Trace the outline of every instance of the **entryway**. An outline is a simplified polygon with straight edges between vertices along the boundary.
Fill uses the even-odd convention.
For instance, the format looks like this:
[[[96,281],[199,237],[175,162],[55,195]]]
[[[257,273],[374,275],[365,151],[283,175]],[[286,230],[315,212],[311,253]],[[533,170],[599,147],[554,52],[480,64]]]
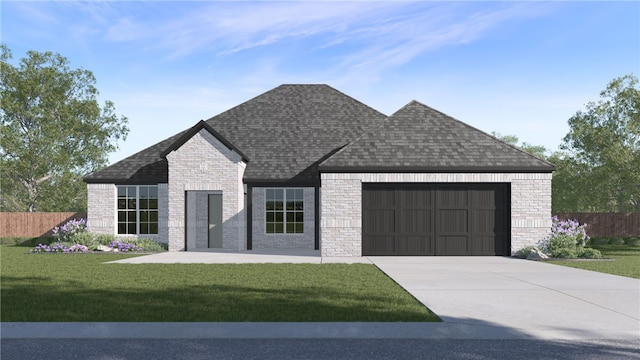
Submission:
[[[186,191],[186,250],[219,249],[223,249],[223,224],[222,220],[223,200],[223,196],[222,191]]]

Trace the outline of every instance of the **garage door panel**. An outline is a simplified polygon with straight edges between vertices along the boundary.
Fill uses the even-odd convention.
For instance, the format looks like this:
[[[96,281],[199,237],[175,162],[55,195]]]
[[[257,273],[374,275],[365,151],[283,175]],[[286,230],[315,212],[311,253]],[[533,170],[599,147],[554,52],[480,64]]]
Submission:
[[[395,217],[394,219],[395,210],[383,210],[363,210],[363,216],[365,220],[363,223],[363,233],[394,233],[396,229],[395,228]]]
[[[508,255],[505,250],[505,246],[504,245],[506,240],[506,236],[485,236],[477,235],[472,237],[471,243],[472,245],[472,255],[486,256],[501,255]]]
[[[438,232],[453,233],[468,233],[468,210],[464,209],[446,209],[438,211]]]
[[[363,246],[363,254],[374,255],[394,255],[397,253],[395,239],[395,235],[366,235],[364,239],[365,239]]]
[[[472,233],[490,233],[503,232],[500,230],[504,228],[504,218],[502,215],[502,211],[494,210],[474,210],[472,218],[473,219],[472,226]]]
[[[431,221],[432,211],[430,210],[416,210],[413,209],[409,210],[400,210],[399,223],[399,231],[402,233],[430,233],[433,231],[432,220]]]
[[[409,235],[399,235],[399,244],[398,255],[432,255],[434,254],[432,238],[431,236]]]
[[[431,188],[426,187],[424,188],[407,188],[399,190],[400,196],[400,200],[403,208],[420,208],[431,207],[433,204],[433,196]]]
[[[381,188],[377,189],[367,189],[363,190],[363,208],[394,208],[396,203],[395,198],[395,190],[392,188]]]
[[[469,255],[471,250],[469,247],[469,236],[449,235],[441,235],[437,237],[437,255]]]
[[[437,195],[437,206],[442,208],[443,207],[464,207],[468,206],[469,198],[468,193],[468,189],[464,187],[458,187],[454,188],[446,188],[438,189],[436,193]]]

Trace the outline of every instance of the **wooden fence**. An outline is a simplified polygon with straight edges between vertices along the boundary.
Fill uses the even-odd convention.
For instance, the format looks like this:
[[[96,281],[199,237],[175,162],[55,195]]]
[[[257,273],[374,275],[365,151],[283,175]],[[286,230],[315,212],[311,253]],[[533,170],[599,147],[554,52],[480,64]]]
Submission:
[[[51,236],[51,232],[54,227],[62,225],[71,219],[86,218],[86,213],[62,212],[35,212],[31,213],[25,212],[0,212],[0,237],[34,237]]]
[[[582,224],[587,223],[586,232],[591,237],[640,237],[640,213],[559,213],[555,215],[564,220],[571,219],[576,220]]]

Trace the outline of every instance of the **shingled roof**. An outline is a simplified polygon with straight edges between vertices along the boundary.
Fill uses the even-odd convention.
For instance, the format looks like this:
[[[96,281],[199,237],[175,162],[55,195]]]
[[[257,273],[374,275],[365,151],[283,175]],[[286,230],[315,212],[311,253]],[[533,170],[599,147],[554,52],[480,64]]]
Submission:
[[[339,151],[320,164],[320,171],[334,172],[349,171],[386,172],[400,172],[405,171],[418,172],[550,172],[554,170],[553,165],[491,136],[477,129],[416,101],[412,101],[394,114],[384,123],[378,127],[366,131],[362,136]]]
[[[387,116],[368,106],[326,85],[282,85],[207,120],[207,124],[249,159],[244,177],[245,181],[277,181],[318,179],[317,170],[318,163],[356,138],[368,129],[378,126],[386,120]],[[85,182],[148,183],[167,182],[167,164],[162,154],[171,146],[179,143],[188,130],[167,139],[108,167],[85,177]]]

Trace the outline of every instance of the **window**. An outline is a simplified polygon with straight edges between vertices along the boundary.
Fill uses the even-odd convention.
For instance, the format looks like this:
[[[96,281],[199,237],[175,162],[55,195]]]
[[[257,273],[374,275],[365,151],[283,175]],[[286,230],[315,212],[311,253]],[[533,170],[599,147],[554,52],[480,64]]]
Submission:
[[[118,234],[158,234],[158,186],[117,186],[117,191],[118,195],[117,202],[117,228]]]
[[[300,234],[304,233],[304,218],[303,189],[266,189],[266,233],[277,233]]]

